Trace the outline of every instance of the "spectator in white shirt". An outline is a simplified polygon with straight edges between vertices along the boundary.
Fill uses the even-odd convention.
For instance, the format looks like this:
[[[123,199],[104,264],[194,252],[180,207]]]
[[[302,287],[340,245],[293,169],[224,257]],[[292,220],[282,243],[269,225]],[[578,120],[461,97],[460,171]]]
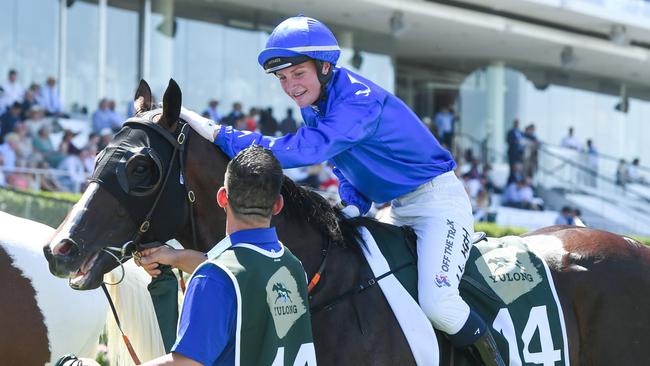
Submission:
[[[20,141],[20,137],[15,132],[11,132],[5,136],[4,143],[0,145],[0,154],[4,163],[5,173],[10,173],[15,169],[16,165],[17,151]]]
[[[452,148],[453,134],[453,125],[455,116],[451,111],[449,107],[443,107],[434,117],[439,140],[448,149]]]
[[[62,107],[62,103],[56,85],[56,79],[51,76],[47,78],[46,85],[41,89],[41,93],[39,99],[40,104],[45,108],[46,114],[48,116],[59,116],[63,115]]]
[[[92,131],[96,133],[100,133],[103,129],[107,128],[115,132],[121,128],[123,120],[116,115],[115,111],[110,108],[111,104],[111,101],[107,99],[102,99],[99,104],[99,108],[93,113],[92,118]]]
[[[44,126],[50,124],[51,120],[49,119],[44,119],[44,109],[39,105],[33,105],[28,112],[28,118],[24,122],[28,129],[30,137],[34,138],[34,137],[38,136],[38,131]]]
[[[6,82],[2,84],[3,94],[3,100],[0,104],[7,106],[11,105],[15,102],[22,103],[25,92],[25,89],[18,83],[17,78],[17,74],[16,70],[12,69],[8,73],[8,78]]]
[[[574,131],[573,127],[569,127],[568,134],[561,142],[561,146],[567,148],[575,150],[581,150],[582,146],[582,145],[578,139],[574,136]]]
[[[645,183],[645,178],[640,174],[639,169],[639,165],[640,161],[639,158],[635,158],[632,162],[632,164],[628,166],[627,172],[627,176],[630,182],[637,183]]]
[[[81,191],[82,185],[87,180],[87,174],[85,170],[85,167],[79,155],[82,152],[78,150],[67,155],[57,168],[66,171],[66,175],[59,176],[58,183],[67,192],[77,193]]]
[[[540,210],[541,207],[538,205],[539,199],[535,198],[531,180],[528,178],[520,179],[515,182],[510,183],[507,187],[502,198],[502,203],[504,206],[524,209],[533,210]]]

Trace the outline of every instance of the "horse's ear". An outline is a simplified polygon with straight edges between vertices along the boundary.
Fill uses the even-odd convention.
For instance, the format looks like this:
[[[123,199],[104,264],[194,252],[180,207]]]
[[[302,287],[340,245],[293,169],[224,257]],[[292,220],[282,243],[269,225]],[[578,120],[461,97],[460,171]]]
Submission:
[[[161,124],[165,124],[167,128],[171,128],[174,123],[178,121],[180,114],[182,102],[182,94],[180,88],[176,82],[172,79],[170,79],[168,86],[164,94],[163,99],[163,112],[162,117],[160,121]]]
[[[152,95],[151,90],[147,82],[143,79],[141,79],[137,90],[135,94],[134,101],[134,112],[136,115],[142,112],[148,111],[152,109]]]

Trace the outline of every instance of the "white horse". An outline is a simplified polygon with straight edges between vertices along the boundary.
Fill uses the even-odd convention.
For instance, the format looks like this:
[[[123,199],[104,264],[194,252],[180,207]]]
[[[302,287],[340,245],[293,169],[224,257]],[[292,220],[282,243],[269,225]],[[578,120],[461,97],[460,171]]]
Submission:
[[[110,312],[106,298],[101,290],[77,291],[70,288],[67,280],[54,277],[50,272],[42,251],[42,246],[54,232],[53,228],[36,222],[16,217],[0,211],[0,303],[0,364],[25,365],[50,365],[66,354],[73,353],[79,356],[95,358],[99,337],[106,324],[108,341],[108,354],[111,365],[128,365],[133,363],[121,340],[121,335]],[[146,287],[151,278],[131,261],[124,265],[125,275],[121,284],[108,287],[117,309],[124,332],[128,335],[138,356],[144,361],[166,354],[150,296]],[[106,275],[105,282],[116,283],[122,276],[120,267]]]

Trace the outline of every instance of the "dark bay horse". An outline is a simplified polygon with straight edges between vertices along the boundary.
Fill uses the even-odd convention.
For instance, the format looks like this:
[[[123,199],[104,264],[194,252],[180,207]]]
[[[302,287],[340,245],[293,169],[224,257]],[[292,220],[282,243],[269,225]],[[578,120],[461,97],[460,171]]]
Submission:
[[[181,101],[180,89],[172,79],[164,95],[162,111],[153,109],[150,88],[142,81],[135,96],[136,120],[128,122],[98,159],[98,165],[88,188],[44,249],[52,273],[65,277],[74,277],[73,284],[77,289],[90,289],[99,286],[101,275],[117,265],[105,248],[178,238],[184,247],[206,252],[225,235],[225,215],[215,202],[216,192],[223,183],[223,176],[228,159],[217,147],[197,135],[179,120]],[[565,317],[568,336],[571,363],[600,365],[627,364],[650,359],[650,297],[650,250],[630,239],[597,230],[568,227],[554,227],[527,234],[527,238],[539,248],[551,269]],[[373,277],[355,242],[354,234],[360,221],[342,219],[341,214],[316,194],[303,190],[287,179],[282,190],[286,208],[273,220],[280,238],[302,262],[309,278],[313,278],[328,258],[322,276],[310,299],[312,306],[319,306],[358,286],[362,280]],[[319,363],[325,365],[406,365],[414,363],[409,347],[380,289],[375,285],[360,295],[347,297],[335,306],[312,316],[315,346]],[[450,364],[447,340],[440,336],[441,364]]]

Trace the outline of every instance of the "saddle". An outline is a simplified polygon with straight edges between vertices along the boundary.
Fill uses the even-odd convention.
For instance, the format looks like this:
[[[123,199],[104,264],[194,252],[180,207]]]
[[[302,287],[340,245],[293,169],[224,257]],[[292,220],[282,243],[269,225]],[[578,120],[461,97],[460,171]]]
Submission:
[[[568,364],[568,344],[563,314],[548,267],[543,259],[530,250],[525,240],[519,237],[487,238],[486,233],[476,233],[472,239],[473,243],[459,287],[461,296],[490,326],[502,356],[507,364],[542,363],[547,364]],[[368,220],[362,224],[368,230],[395,277],[413,299],[417,302],[417,237],[409,227],[398,227],[376,221]],[[439,347],[451,347],[442,333],[436,331]],[[392,308],[399,320],[397,313],[404,310]],[[400,323],[406,334],[408,327]],[[381,277],[382,273],[373,273],[377,277]],[[456,355],[462,359],[463,355]]]

